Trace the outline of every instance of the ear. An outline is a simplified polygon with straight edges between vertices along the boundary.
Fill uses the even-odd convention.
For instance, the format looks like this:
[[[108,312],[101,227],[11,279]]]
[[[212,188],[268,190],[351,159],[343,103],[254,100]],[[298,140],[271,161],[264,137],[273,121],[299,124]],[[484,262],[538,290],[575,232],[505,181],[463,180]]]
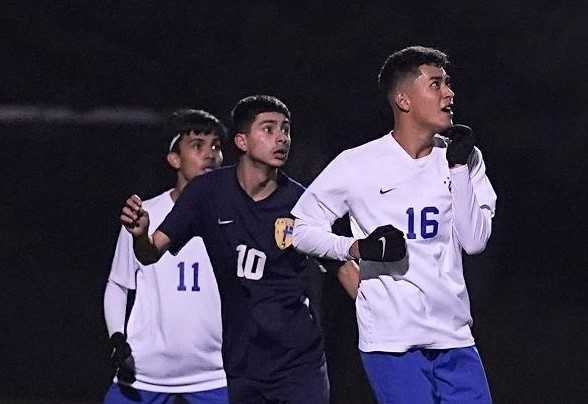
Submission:
[[[167,161],[170,166],[175,170],[179,170],[181,166],[181,159],[179,155],[177,153],[173,152],[169,152],[166,156]]]
[[[236,146],[240,151],[245,152],[247,151],[247,135],[243,133],[236,133],[234,137],[234,142]]]
[[[403,91],[400,91],[393,95],[389,96],[393,98],[393,103],[400,111],[405,112],[409,112],[410,110],[410,99],[407,94]]]

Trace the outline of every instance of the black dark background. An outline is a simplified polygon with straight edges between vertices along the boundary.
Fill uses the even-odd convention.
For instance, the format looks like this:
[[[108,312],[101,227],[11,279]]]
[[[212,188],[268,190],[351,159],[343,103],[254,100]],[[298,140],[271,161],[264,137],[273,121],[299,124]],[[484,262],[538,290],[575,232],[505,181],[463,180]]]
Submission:
[[[446,50],[455,64],[450,68],[456,92],[456,121],[474,127],[499,199],[493,235],[485,253],[466,259],[466,274],[471,294],[477,340],[496,403],[583,403],[588,396],[586,354],[588,333],[586,182],[588,31],[585,20],[588,8],[541,0],[532,2],[373,2],[357,4],[321,1],[276,2],[272,1],[227,2],[75,1],[4,2],[0,8],[0,105],[64,106],[81,115],[102,106],[142,108],[161,115],[183,105],[204,108],[225,119],[236,100],[256,92],[276,95],[289,105],[293,114],[293,150],[287,172],[307,185],[336,153],[381,135],[391,128],[391,116],[375,85],[378,70],[388,53],[416,43]],[[162,162],[165,145],[157,121],[141,124],[59,122],[38,117],[30,120],[4,119],[0,125],[1,221],[1,270],[0,317],[2,321],[0,390],[5,397],[27,398],[35,402],[75,400],[99,401],[111,380],[101,299],[118,229],[118,210],[128,194],[136,192],[150,198],[174,181]],[[340,403],[363,403],[350,385]]]

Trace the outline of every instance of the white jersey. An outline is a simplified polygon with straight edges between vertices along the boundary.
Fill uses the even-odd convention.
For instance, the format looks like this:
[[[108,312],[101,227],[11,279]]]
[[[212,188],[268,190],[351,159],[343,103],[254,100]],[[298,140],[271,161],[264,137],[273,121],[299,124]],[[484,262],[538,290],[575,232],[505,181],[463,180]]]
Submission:
[[[144,266],[137,261],[134,255],[131,236],[123,227],[119,235],[109,280],[128,289],[136,289],[136,296],[127,327],[128,341],[131,347],[136,369],[136,381],[131,385],[136,389],[171,393],[203,391],[226,386],[226,377],[223,368],[221,354],[222,332],[219,293],[209,258],[201,238],[194,238],[175,256],[165,253],[158,262],[152,265]],[[144,208],[149,214],[150,220],[149,235],[155,231],[174,205],[169,190],[143,203]]]
[[[355,239],[364,238],[379,226],[390,224],[404,232],[407,245],[407,257],[398,263],[372,263],[376,265],[386,265],[388,274],[361,281],[356,302],[359,331],[359,348],[363,351],[403,352],[414,347],[441,349],[471,346],[474,342],[470,329],[472,323],[469,300],[463,275],[461,252],[476,253],[484,249],[491,232],[491,219],[494,213],[496,196],[486,174],[480,151],[476,148],[467,166],[448,169],[445,142],[439,137],[435,137],[435,146],[430,154],[418,159],[411,158],[390,133],[380,138],[353,149],[347,150],[334,159],[308,188],[292,211],[296,219],[294,234],[294,247],[308,253],[342,260],[349,259],[349,248]],[[336,236],[329,232],[331,224],[346,213],[350,214],[353,238]]]

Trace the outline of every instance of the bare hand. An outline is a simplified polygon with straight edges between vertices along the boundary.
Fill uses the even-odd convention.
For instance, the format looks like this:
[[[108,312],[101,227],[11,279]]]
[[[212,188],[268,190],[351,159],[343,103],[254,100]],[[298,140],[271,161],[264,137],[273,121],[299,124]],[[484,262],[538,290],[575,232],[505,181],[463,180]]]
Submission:
[[[122,209],[120,217],[121,224],[135,237],[140,237],[146,235],[149,227],[149,215],[142,207],[142,200],[135,194],[128,198],[125,205]]]
[[[354,300],[355,300],[357,296],[360,278],[359,269],[358,265],[353,261],[348,261],[340,267],[337,272],[337,277],[342,286],[349,296]]]

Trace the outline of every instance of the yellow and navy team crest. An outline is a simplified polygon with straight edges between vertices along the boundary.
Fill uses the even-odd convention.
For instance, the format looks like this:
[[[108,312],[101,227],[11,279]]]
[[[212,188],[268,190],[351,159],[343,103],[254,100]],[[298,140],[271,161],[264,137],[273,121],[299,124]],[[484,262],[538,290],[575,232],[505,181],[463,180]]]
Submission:
[[[277,218],[275,222],[275,240],[278,247],[283,250],[289,247],[292,243],[292,239],[294,220],[291,218]]]

